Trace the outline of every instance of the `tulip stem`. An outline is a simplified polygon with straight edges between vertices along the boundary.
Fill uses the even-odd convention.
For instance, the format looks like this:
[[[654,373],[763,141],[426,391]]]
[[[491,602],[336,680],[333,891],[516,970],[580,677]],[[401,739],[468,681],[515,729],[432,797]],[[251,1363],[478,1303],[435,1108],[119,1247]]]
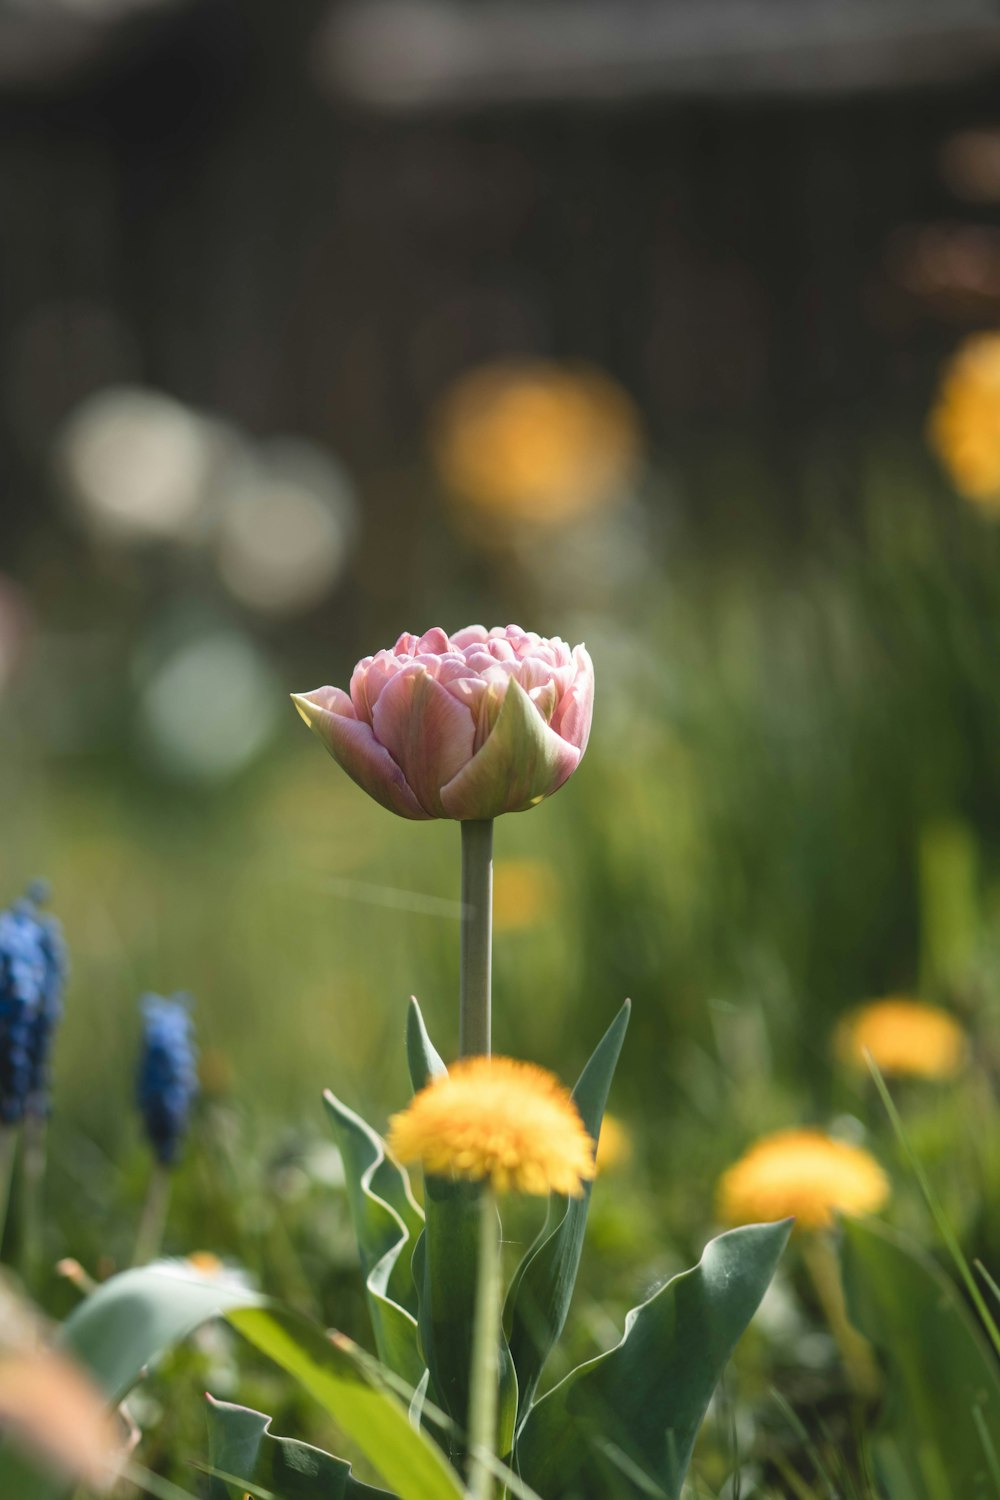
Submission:
[[[501,1326],[501,1247],[495,1195],[488,1184],[483,1185],[480,1203],[478,1265],[471,1362],[471,1386],[468,1428],[469,1465],[468,1476],[468,1500],[491,1500],[495,1492],[492,1469],[496,1456],[496,1436],[498,1405],[498,1354]]]
[[[463,820],[461,824],[462,840],[460,1002],[460,1036],[459,1049],[461,1055],[489,1055],[491,1050],[491,956],[492,948],[493,820]]]

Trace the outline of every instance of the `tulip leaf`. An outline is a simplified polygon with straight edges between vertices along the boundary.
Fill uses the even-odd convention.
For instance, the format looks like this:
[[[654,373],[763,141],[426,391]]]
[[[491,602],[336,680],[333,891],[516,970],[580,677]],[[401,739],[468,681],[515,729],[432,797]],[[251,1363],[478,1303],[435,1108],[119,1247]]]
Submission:
[[[508,1296],[504,1319],[519,1386],[519,1421],[527,1414],[543,1367],[565,1324],[581,1256],[592,1185],[588,1181],[580,1198],[552,1197],[545,1226],[517,1269]],[[606,1102],[630,1016],[630,1002],[626,1001],[581,1074],[572,1095],[596,1150]]]
[[[60,1329],[59,1343],[84,1366],[112,1405],[118,1405],[148,1366],[210,1319],[225,1315],[233,1306],[260,1305],[266,1300],[251,1290],[199,1273],[184,1262],[158,1262],[146,1267],[126,1271],[105,1282],[75,1308]]]
[[[453,1459],[460,1463],[464,1453],[459,1433],[465,1428],[468,1412],[472,1332],[478,1267],[479,1185],[429,1175],[425,1179],[425,1230],[414,1251],[412,1266],[419,1303],[418,1318],[421,1344],[430,1372],[430,1390],[434,1401],[452,1419],[453,1427],[447,1439]],[[448,1071],[427,1033],[417,1000],[411,999],[407,1025],[407,1057],[414,1090],[419,1091],[430,1079]],[[517,1411],[517,1381],[505,1339],[499,1351],[500,1406],[498,1428],[498,1452],[506,1455],[512,1443]]]
[[[575,1500],[606,1500],[609,1495],[638,1500],[660,1491],[667,1500],[678,1500],[695,1437],[724,1366],[762,1299],[788,1238],[790,1221],[735,1229],[709,1242],[698,1265],[668,1281],[646,1302],[629,1313],[622,1340],[615,1348],[577,1368],[534,1405],[520,1430],[516,1447],[517,1468],[526,1481],[541,1494],[572,1494]]]
[[[478,1244],[480,1217],[479,1184],[430,1176],[425,1177],[426,1226],[413,1255],[413,1270],[420,1298],[419,1325],[421,1344],[430,1373],[430,1388],[434,1402],[445,1411],[454,1424],[447,1441],[453,1462],[460,1463],[465,1453],[461,1438],[468,1416],[472,1335],[478,1267]],[[517,1380],[506,1341],[501,1335],[498,1371],[499,1384],[498,1451],[502,1456],[511,1449],[517,1411]],[[502,1234],[498,1215],[497,1234]]]
[[[845,1221],[842,1254],[846,1296],[852,1321],[884,1357],[887,1374],[887,1395],[879,1426],[870,1439],[873,1462],[891,1500],[947,1500],[956,1495],[968,1500],[996,1500],[997,1490],[986,1443],[992,1433],[994,1447],[1000,1448],[1000,1370],[960,1292],[943,1270],[922,1250],[876,1222]]]
[[[409,1072],[414,1091],[418,1092],[426,1086],[433,1077],[440,1076],[447,1072],[446,1066],[430,1039],[416,997],[411,997],[407,1014],[406,1045]]]
[[[418,1384],[425,1368],[419,1352],[416,1321],[417,1301],[410,1268],[413,1247],[423,1226],[423,1216],[412,1195],[405,1171],[387,1155],[384,1141],[366,1122],[328,1091],[323,1095],[344,1163],[348,1200],[358,1245],[377,1351],[382,1362],[413,1387]]]
[[[146,1367],[212,1317],[223,1315],[236,1330],[298,1380],[361,1450],[401,1500],[460,1500],[462,1487],[433,1444],[410,1425],[405,1407],[384,1384],[379,1364],[350,1341],[338,1335],[328,1336],[316,1325],[244,1288],[161,1263],[120,1274],[102,1285],[73,1311],[61,1331],[61,1344],[87,1368],[113,1404],[121,1401]]]
[[[322,1405],[346,1435],[351,1438],[401,1500],[459,1500],[463,1493],[458,1477],[429,1438],[412,1426],[405,1406],[384,1386],[377,1362],[341,1334],[328,1335],[300,1315],[271,1305],[230,1309],[226,1319],[245,1338],[297,1379],[300,1385]]]
[[[241,1406],[215,1400],[207,1396],[210,1470],[215,1471],[209,1493],[212,1500],[242,1500],[248,1485],[268,1490],[281,1500],[379,1500],[391,1500],[391,1493],[359,1481],[353,1474],[349,1463],[310,1445],[271,1433],[271,1417]],[[218,1475],[232,1476],[232,1482],[224,1482]]]

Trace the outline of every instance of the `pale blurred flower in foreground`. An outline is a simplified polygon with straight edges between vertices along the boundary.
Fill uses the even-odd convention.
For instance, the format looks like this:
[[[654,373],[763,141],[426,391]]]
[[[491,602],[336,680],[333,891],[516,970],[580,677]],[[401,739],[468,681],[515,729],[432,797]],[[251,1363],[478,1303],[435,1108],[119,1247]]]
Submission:
[[[47,1346],[49,1333],[39,1314],[4,1281],[0,1280],[0,1428],[17,1446],[39,1461],[47,1471],[102,1491],[110,1488],[123,1448],[119,1427],[96,1386],[70,1359]]]
[[[883,1074],[916,1076],[930,1079],[947,1079],[959,1073],[967,1060],[967,1041],[964,1029],[954,1017],[942,1009],[903,996],[891,996],[860,1007],[842,1020],[835,1033],[835,1049],[841,1059],[860,1068],[866,1068],[868,1054]]]
[[[993,512],[1000,512],[1000,333],[983,333],[966,339],[946,367],[929,421],[930,442],[958,491],[966,498]]]
[[[460,378],[441,403],[434,423],[433,450],[441,477],[472,518],[502,524],[564,525],[627,496],[639,462],[641,443],[638,414],[628,394],[604,373],[588,367],[525,360],[494,363],[474,370]]]

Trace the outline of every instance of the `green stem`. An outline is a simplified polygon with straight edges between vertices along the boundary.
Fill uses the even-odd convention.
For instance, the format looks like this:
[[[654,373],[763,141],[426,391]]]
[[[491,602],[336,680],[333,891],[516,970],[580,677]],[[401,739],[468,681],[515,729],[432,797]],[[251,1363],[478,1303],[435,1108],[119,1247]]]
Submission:
[[[803,1258],[830,1330],[836,1343],[852,1386],[859,1397],[869,1401],[880,1393],[882,1381],[870,1344],[849,1322],[838,1259],[829,1237],[821,1231],[804,1234],[802,1240]]]
[[[493,850],[493,820],[468,820],[461,823],[462,839],[460,1009],[460,1055],[489,1055],[491,1050],[491,983]]]
[[[492,1465],[495,1460],[499,1381],[498,1353],[501,1330],[501,1248],[495,1195],[489,1186],[484,1183],[480,1203],[478,1265],[471,1364],[471,1384],[468,1426],[469,1466],[469,1500],[492,1500],[494,1489]]]
[[[167,1217],[171,1186],[170,1169],[160,1163],[155,1163],[152,1169],[137,1232],[132,1262],[133,1266],[142,1266],[154,1259],[160,1253]]]
[[[47,1157],[47,1119],[43,1116],[29,1113],[24,1122],[22,1146],[22,1179],[24,1194],[24,1208],[21,1256],[22,1272],[29,1285],[33,1282],[41,1259],[44,1221],[43,1196]]]
[[[0,1252],[2,1252],[17,1146],[17,1129],[12,1126],[0,1126]]]

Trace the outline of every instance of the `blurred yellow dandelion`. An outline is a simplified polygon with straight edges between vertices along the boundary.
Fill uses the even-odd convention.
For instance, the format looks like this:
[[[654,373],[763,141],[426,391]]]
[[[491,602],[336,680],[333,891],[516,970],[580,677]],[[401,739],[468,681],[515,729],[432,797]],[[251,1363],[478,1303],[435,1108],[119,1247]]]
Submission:
[[[428,1174],[489,1182],[494,1190],[544,1195],[551,1191],[581,1197],[584,1183],[595,1175],[593,1145],[570,1095],[554,1075],[532,1064],[501,1057],[474,1057],[461,1060],[419,1092],[406,1110],[392,1117],[388,1137],[389,1147],[403,1163],[420,1163]]]
[[[559,886],[555,872],[549,864],[542,860],[527,858],[497,860],[494,867],[493,908],[494,927],[496,931],[521,930],[541,925],[551,918],[558,904]]]
[[[798,1228],[815,1230],[829,1226],[836,1212],[858,1215],[874,1212],[884,1205],[891,1191],[888,1178],[874,1158],[863,1149],[835,1139],[816,1129],[790,1129],[776,1132],[758,1140],[720,1178],[717,1193],[718,1215],[729,1224],[773,1221],[794,1215]]]
[[[613,1115],[605,1114],[602,1123],[596,1156],[596,1167],[599,1174],[616,1169],[627,1164],[632,1155],[632,1140],[630,1132],[623,1122]]]
[[[1000,512],[1000,333],[986,333],[967,338],[946,366],[929,422],[929,440],[956,488],[964,497],[981,505],[986,509]]]
[[[186,1258],[186,1264],[201,1275],[211,1278],[216,1278],[222,1276],[226,1269],[224,1262],[215,1253],[205,1250],[197,1250],[190,1253]]]
[[[944,1010],[906,997],[891,996],[860,1007],[842,1020],[835,1033],[835,1051],[843,1061],[864,1068],[868,1053],[883,1074],[908,1075],[932,1079],[943,1079],[955,1076],[963,1067],[967,1054],[966,1034],[959,1022]]]
[[[434,425],[432,445],[439,472],[452,493],[480,516],[508,522],[562,525],[622,497],[636,469],[641,445],[639,420],[631,399],[609,376],[596,369],[530,360],[497,362],[474,370],[462,377],[442,401]]]

